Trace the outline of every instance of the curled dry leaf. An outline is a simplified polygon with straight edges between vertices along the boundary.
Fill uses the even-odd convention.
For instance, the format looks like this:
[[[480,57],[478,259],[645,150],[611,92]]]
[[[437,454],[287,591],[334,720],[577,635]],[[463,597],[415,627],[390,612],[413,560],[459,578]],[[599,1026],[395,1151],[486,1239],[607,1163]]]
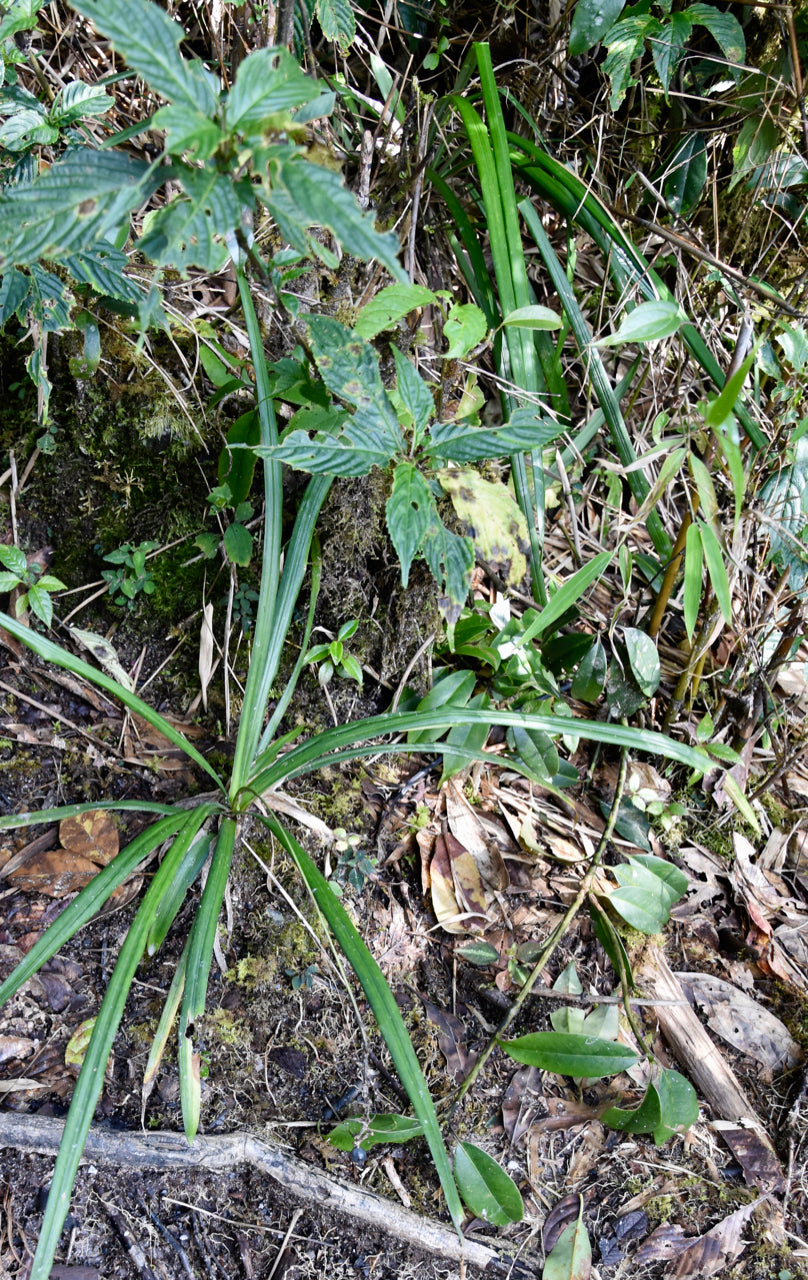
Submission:
[[[430,1022],[437,1028],[439,1048],[446,1059],[448,1073],[455,1083],[460,1083],[468,1074],[477,1060],[477,1053],[469,1050],[467,1030],[459,1018],[424,999],[424,1007]]]
[[[203,707],[207,712],[207,693],[208,687],[214,667],[214,636],[212,626],[214,607],[212,603],[208,602],[203,606],[200,636],[198,667],[201,685]]]
[[[724,1273],[727,1266],[741,1254],[749,1242],[743,1234],[752,1215],[762,1202],[759,1200],[743,1206],[703,1235],[688,1243],[686,1248],[679,1255],[676,1267],[671,1270],[672,1280],[704,1280],[708,1277]]]

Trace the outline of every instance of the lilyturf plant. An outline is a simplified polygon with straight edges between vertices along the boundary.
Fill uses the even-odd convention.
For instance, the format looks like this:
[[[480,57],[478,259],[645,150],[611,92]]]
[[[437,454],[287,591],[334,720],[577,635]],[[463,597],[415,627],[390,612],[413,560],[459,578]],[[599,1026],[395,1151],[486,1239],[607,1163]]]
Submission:
[[[71,288],[116,304],[141,325],[161,319],[159,276],[145,298],[125,272],[127,242],[158,269],[197,266],[213,272],[232,261],[252,360],[257,440],[242,452],[264,473],[260,592],[232,766],[221,774],[179,730],[126,686],[20,620],[0,613],[0,626],[41,659],[103,689],[183,751],[209,790],[173,804],[108,800],[0,818],[1,830],[50,823],[97,808],[149,816],[151,822],[75,897],[0,987],[2,1005],[94,916],[128,875],[160,858],[119,954],[92,1032],[70,1106],[30,1278],[44,1280],[50,1272],[114,1039],[137,966],[160,947],[192,885],[205,880],[155,1043],[177,1011],[180,1088],[185,1133],[192,1142],[200,1122],[202,1078],[194,1031],[205,1004],[217,924],[242,823],[251,809],[294,862],[363,988],[430,1149],[452,1220],[459,1231],[465,1213],[432,1100],[391,990],[348,914],[306,850],[273,812],[273,793],[294,778],[361,757],[418,750],[421,743],[461,761],[480,757],[492,722],[519,731],[522,747],[531,735],[570,735],[569,715],[531,714],[471,702],[467,680],[462,698],[426,696],[412,711],[394,711],[336,727],[300,743],[281,727],[309,648],[320,574],[314,527],[334,477],[386,466],[396,476],[388,519],[405,575],[414,556],[423,555],[442,587],[448,624],[459,615],[472,545],[439,521],[429,469],[446,479],[459,462],[540,449],[548,434],[534,414],[513,417],[499,435],[466,425],[435,423],[430,389],[398,352],[396,397],[382,386],[376,350],[363,338],[326,317],[300,318],[299,372],[313,389],[308,431],[280,438],[274,400],[290,369],[268,364],[250,279],[281,296],[285,278],[316,260],[337,261],[312,228],[327,228],[345,253],[379,261],[404,288],[394,235],[376,229],[332,170],[313,164],[305,145],[305,125],[329,111],[334,102],[285,50],[262,49],[245,58],[228,93],[202,64],[180,54],[181,29],[152,0],[75,0],[73,7],[112,41],[117,52],[167,104],[141,126],[165,131],[165,152],[151,164],[120,149],[136,130],[97,146],[74,138],[53,164],[0,194],[0,261],[4,320],[36,309],[48,288],[69,307]],[[623,725],[575,720],[575,735],[670,759],[703,772],[707,756],[661,735]],[[308,568],[312,577],[300,658],[274,706],[279,670]],[[283,461],[313,472],[283,543]],[[264,262],[253,227],[269,214],[290,247]],[[170,180],[174,194],[153,206],[132,242],[129,218]],[[580,583],[550,599],[543,623],[559,617],[584,589]],[[530,774],[524,751],[515,750],[512,765]]]

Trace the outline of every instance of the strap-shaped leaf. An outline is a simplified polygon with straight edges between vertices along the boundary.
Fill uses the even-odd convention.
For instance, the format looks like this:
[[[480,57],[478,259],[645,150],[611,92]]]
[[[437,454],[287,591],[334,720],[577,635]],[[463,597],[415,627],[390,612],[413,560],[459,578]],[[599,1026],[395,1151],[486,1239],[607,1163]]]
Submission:
[[[111,40],[116,50],[134,70],[138,72],[153,90],[168,101],[196,108],[210,116],[217,108],[218,96],[211,80],[199,62],[189,63],[179,52],[179,45],[184,35],[182,28],[151,0],[71,0],[72,7],[92,21],[101,34]]]

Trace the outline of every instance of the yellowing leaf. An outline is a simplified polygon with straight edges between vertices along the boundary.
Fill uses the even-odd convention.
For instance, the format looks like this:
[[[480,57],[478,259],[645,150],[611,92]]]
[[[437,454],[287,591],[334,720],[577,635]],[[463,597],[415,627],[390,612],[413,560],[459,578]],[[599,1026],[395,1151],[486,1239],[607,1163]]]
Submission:
[[[480,555],[504,581],[513,586],[519,586],[527,571],[528,530],[525,519],[515,499],[503,483],[487,481],[471,468],[441,472],[438,476],[442,489],[450,498],[458,518],[467,526]]]

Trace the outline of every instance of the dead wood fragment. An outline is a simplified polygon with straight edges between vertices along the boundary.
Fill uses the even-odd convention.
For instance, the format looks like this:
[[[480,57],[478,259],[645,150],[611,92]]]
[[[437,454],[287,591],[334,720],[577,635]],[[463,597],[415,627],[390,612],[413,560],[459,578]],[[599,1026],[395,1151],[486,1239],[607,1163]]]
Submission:
[[[190,1147],[182,1134],[163,1132],[141,1133],[112,1131],[92,1126],[84,1150],[83,1160],[120,1169],[178,1171],[183,1169],[213,1171],[230,1169],[239,1164],[247,1164],[279,1183],[288,1192],[314,1205],[318,1211],[343,1213],[429,1253],[486,1270],[508,1273],[514,1277],[527,1276],[531,1270],[480,1241],[460,1240],[451,1227],[423,1217],[369,1191],[334,1178],[274,1146],[247,1133],[218,1136],[198,1136]],[[57,1154],[65,1122],[56,1118],[0,1112],[0,1146],[44,1154]]]

